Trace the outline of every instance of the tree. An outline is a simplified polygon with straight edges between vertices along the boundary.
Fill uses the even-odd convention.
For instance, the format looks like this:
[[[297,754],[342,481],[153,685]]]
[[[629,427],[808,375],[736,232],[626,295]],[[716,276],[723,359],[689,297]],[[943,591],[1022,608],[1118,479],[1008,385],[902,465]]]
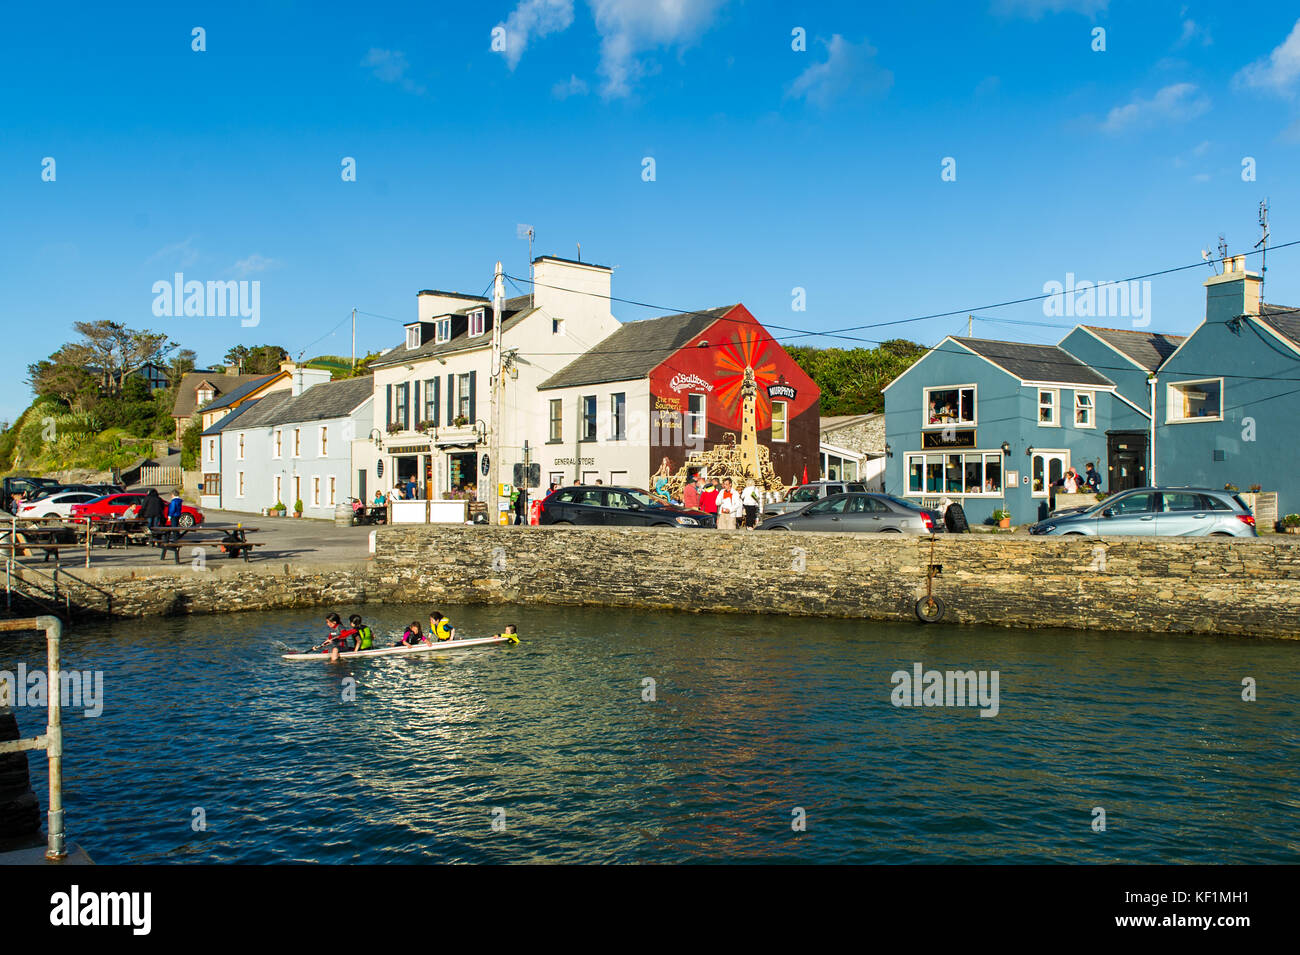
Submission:
[[[288,358],[288,353],[283,347],[276,345],[262,345],[251,347],[237,344],[227,352],[224,360],[227,365],[237,365],[241,373],[247,374],[266,375],[279,371],[280,363]]]
[[[170,388],[176,388],[185,374],[193,371],[196,366],[196,353],[190,349],[182,349],[173,356],[167,370],[168,383]]]
[[[100,382],[84,365],[74,360],[68,353],[69,346],[65,345],[46,359],[28,366],[28,382],[37,396],[53,398],[75,411],[86,411],[98,400]]]
[[[828,416],[873,413],[884,411],[883,389],[927,352],[923,346],[904,339],[895,339],[881,343],[877,348],[823,349],[806,346],[788,346],[787,353],[818,385],[821,390],[821,413]]]
[[[164,334],[131,329],[117,322],[101,320],[92,322],[76,322],[73,327],[82,340],[67,344],[57,353],[70,364],[100,369],[104,376],[104,386],[109,393],[119,393],[128,373],[148,362],[164,363],[168,353],[178,346]]]

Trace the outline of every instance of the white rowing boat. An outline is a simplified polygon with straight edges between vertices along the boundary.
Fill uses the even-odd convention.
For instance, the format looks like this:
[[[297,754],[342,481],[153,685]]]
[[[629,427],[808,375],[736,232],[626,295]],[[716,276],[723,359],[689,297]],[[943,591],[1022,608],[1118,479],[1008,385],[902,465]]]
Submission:
[[[379,648],[341,653],[339,659],[371,658],[379,657],[413,655],[505,643],[509,642],[509,638],[504,636],[487,637],[441,641],[433,644]],[[326,662],[331,661],[331,653],[317,651],[282,654],[282,659],[300,661],[310,660]]]

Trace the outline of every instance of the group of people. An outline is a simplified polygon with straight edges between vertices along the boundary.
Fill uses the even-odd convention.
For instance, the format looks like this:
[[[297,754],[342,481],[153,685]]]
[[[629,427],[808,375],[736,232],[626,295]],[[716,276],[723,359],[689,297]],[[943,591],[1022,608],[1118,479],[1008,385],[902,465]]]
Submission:
[[[337,660],[341,654],[375,649],[374,633],[359,614],[352,614],[349,619],[350,627],[344,628],[340,615],[332,612],[326,616],[327,634],[325,640],[311,651],[329,654],[332,660]],[[417,620],[409,623],[393,647],[411,647],[425,644],[429,645],[456,640],[456,631],[449,618],[437,610],[429,614],[429,626],[427,635]],[[512,644],[518,644],[517,627],[511,623],[496,637],[504,637]]]
[[[730,477],[724,477],[720,483],[701,474],[697,474],[686,482],[682,492],[682,506],[688,509],[697,509],[715,517],[717,528],[722,530],[753,529],[757,527],[760,499],[758,489],[752,479],[747,479],[744,488],[738,490]]]
[[[1054,483],[1053,487],[1066,493],[1091,492],[1095,493],[1101,491],[1101,479],[1092,462],[1087,462],[1085,472],[1081,475],[1072,467],[1068,468],[1063,476]]]
[[[174,492],[171,499],[165,505],[156,489],[151,488],[141,503],[128,506],[123,514],[123,519],[145,519],[150,529],[161,526],[175,527],[179,525],[179,521],[183,511],[183,501],[178,492]]]

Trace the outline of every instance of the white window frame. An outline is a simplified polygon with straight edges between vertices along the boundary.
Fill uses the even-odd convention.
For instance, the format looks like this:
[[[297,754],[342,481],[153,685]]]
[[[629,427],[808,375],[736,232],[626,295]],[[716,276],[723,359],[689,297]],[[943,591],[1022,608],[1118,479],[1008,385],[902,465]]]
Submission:
[[[301,428],[294,428],[293,457],[296,458],[301,457]]]
[[[923,398],[921,407],[922,425],[922,430],[941,430],[945,428],[963,427],[961,428],[976,427],[978,422],[978,386],[974,383],[959,384],[936,386],[923,388]],[[972,419],[968,421],[962,420],[947,422],[930,423],[929,417],[930,396],[932,392],[945,391],[958,391],[958,409],[960,413],[960,391],[968,389],[972,391],[971,407],[972,411]]]
[[[1000,449],[936,450],[906,452],[904,456],[903,466],[904,497],[917,498],[940,496],[966,498],[1003,499],[1007,489],[1007,466],[1006,457]],[[926,458],[937,458],[943,470],[943,480],[946,487],[948,460],[952,456],[961,456],[962,462],[963,486],[968,456],[980,458],[982,483],[987,483],[987,466],[991,457],[1000,463],[1000,485],[994,490],[982,490],[977,493],[964,491],[930,490],[925,489]],[[914,458],[922,458],[922,486],[920,490],[913,490],[910,485],[911,463]],[[841,478],[845,481],[854,479]]]
[[[688,392],[687,397],[685,415],[685,436],[691,438],[707,438],[707,396],[702,393]],[[700,402],[700,410],[698,414],[694,413],[690,410],[692,398],[698,398]],[[695,430],[698,422],[700,430]]]
[[[215,456],[216,446],[218,439],[216,436],[209,439],[208,448],[208,456],[207,460],[210,462],[215,462]]]
[[[237,460],[245,460],[245,433],[240,431],[237,435]]]
[[[468,320],[468,334],[471,338],[483,335],[486,331],[485,309],[478,309],[469,313]]]
[[[276,503],[282,502],[282,493],[283,489],[282,484],[282,475],[275,475],[274,481],[275,501]]]
[[[282,458],[282,429],[276,429],[274,433],[273,442],[274,446],[273,451],[273,457],[277,459]]]
[[[563,336],[565,333],[565,321],[561,318],[552,318],[552,335],[559,335]]]
[[[319,475],[312,475],[312,492],[311,507],[320,507],[320,499],[321,481]]]
[[[1051,493],[1050,468],[1047,461],[1052,458],[1063,458],[1061,471],[1062,475],[1072,467],[1070,449],[1043,449],[1035,448],[1031,457],[1031,463],[1028,473],[1030,484],[1031,498],[1040,499],[1048,499]],[[1042,490],[1034,490],[1033,485],[1034,476],[1033,465],[1033,458],[1044,457],[1044,486]]]
[[[245,473],[242,469],[237,472],[237,497],[242,499],[245,495]]]
[[[789,427],[788,410],[788,402],[773,400],[772,407],[771,436],[770,440],[774,443],[788,443],[788,431]],[[778,406],[782,410],[779,419],[781,423],[781,435],[777,437],[776,423],[778,419],[777,410]]]
[[[421,325],[416,324],[407,327],[406,349],[411,350],[421,347],[421,339]]]
[[[467,372],[457,374],[455,384],[455,405],[453,421],[457,418],[464,417],[470,427],[475,425],[474,421],[469,420],[470,404],[471,375]]]
[[[329,492],[329,506],[333,507],[336,503],[336,477],[332,474],[329,478],[328,490]]]
[[[451,320],[449,316],[448,318],[439,319],[435,324],[435,343],[441,344],[451,340]]]
[[[1076,390],[1074,394],[1074,426],[1083,429],[1096,429],[1096,392]],[[1087,418],[1086,422],[1079,422],[1080,411],[1086,412]],[[1082,397],[1089,399],[1086,407],[1079,404]]]
[[[1060,389],[1036,388],[1036,414],[1037,424],[1041,427],[1060,427]],[[1051,419],[1046,421],[1042,420],[1042,411],[1044,410],[1043,397],[1046,394],[1051,396],[1051,406],[1052,415]]]
[[[1220,377],[1170,382],[1166,386],[1166,424],[1175,424],[1209,422],[1223,422],[1224,400],[1225,396],[1224,385],[1224,379]],[[1179,389],[1202,384],[1217,383],[1219,390],[1219,413],[1215,416],[1199,416],[1185,417],[1180,414],[1175,417],[1175,407],[1181,409],[1182,402],[1178,393]]]
[[[321,426],[319,430],[318,457],[328,457],[328,426]]]

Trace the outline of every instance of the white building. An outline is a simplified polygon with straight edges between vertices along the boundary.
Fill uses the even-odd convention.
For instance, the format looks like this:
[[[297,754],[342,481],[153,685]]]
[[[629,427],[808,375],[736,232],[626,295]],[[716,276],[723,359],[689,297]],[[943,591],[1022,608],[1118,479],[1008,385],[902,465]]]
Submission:
[[[439,500],[467,496],[485,499],[479,487],[488,481],[512,483],[514,463],[524,463],[526,442],[532,462],[538,462],[548,431],[548,403],[537,396],[540,383],[614,332],[620,326],[610,311],[611,269],[545,255],[533,261],[534,294],[506,299],[502,313],[501,342],[506,368],[501,413],[500,461],[486,463],[490,415],[493,308],[491,300],[478,296],[428,290],[417,293],[417,319],[405,327],[405,340],[369,364],[374,374],[374,427],[369,434],[358,434],[356,449],[357,485],[373,496],[374,491],[415,482],[417,499]]]

